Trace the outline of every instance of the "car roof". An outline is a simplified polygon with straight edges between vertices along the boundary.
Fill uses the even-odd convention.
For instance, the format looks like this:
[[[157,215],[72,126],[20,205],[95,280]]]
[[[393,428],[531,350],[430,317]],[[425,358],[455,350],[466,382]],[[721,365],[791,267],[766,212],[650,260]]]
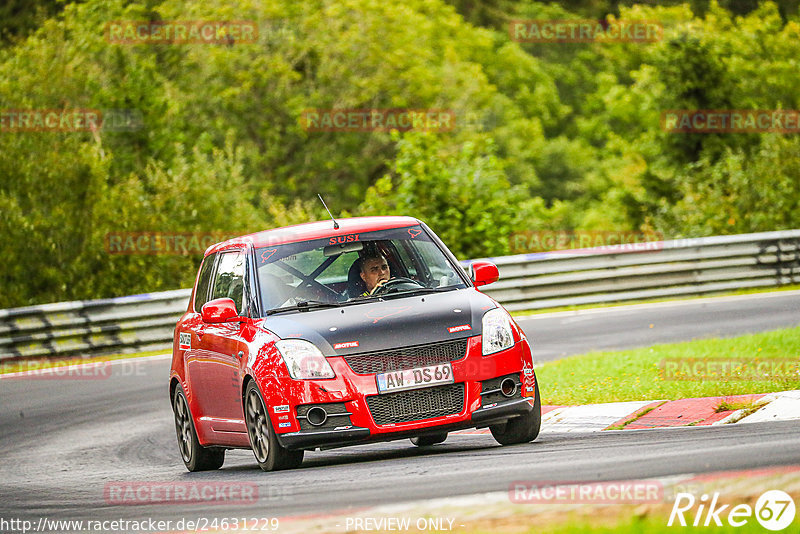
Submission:
[[[339,225],[339,229],[334,229],[332,220],[326,220],[282,227],[250,234],[230,239],[226,241],[212,245],[206,250],[205,255],[226,250],[243,248],[247,243],[252,243],[255,248],[350,234],[362,232],[389,229],[416,225],[421,222],[416,218],[404,216],[375,216],[369,217],[345,218],[336,220]]]

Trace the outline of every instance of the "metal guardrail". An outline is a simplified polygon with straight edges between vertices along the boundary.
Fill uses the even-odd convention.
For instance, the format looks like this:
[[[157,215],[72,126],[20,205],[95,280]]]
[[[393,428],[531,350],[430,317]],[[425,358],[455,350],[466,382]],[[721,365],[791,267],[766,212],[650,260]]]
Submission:
[[[57,303],[4,310],[0,310],[0,360],[23,357],[43,357],[55,355],[91,355],[165,349],[171,345],[175,323],[186,310],[191,289],[178,290],[108,299]]]
[[[800,230],[783,231],[653,242],[634,246],[625,245],[490,258],[499,268],[500,280],[486,288],[485,292],[498,300],[510,311],[531,310],[565,306],[626,301],[666,297],[694,296],[733,290],[800,283]]]
[[[573,305],[615,302],[664,297],[692,296],[739,289],[800,283],[800,230],[784,231],[655,242],[633,246],[626,245],[489,258],[498,265],[501,280],[485,288],[485,292],[495,298],[511,311],[530,310]],[[0,360],[11,358],[103,354],[168,348],[171,344],[175,323],[187,307],[190,289],[98,300],[59,303],[4,310],[0,310]]]

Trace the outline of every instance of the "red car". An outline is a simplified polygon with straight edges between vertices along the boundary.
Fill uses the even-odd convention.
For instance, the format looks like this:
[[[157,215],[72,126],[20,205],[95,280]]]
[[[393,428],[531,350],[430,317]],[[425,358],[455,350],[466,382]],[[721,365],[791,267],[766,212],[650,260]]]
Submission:
[[[449,431],[486,426],[500,444],[524,443],[537,438],[541,419],[540,401],[529,342],[514,320],[497,302],[476,288],[498,280],[498,268],[489,261],[472,262],[469,277],[439,238],[422,221],[407,217],[368,217],[310,223],[261,232],[215,244],[206,251],[187,310],[176,325],[169,389],[181,456],[189,471],[216,469],[223,464],[226,449],[252,449],[259,466],[267,471],[300,466],[305,451],[409,437],[419,447],[444,442]]]

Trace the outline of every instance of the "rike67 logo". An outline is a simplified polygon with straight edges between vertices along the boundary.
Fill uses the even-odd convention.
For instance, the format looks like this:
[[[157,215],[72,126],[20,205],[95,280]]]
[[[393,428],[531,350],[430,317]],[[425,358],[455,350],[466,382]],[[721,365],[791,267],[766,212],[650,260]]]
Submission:
[[[780,490],[770,490],[761,495],[757,501],[754,508],[746,504],[739,504],[731,508],[731,504],[719,504],[719,493],[715,492],[709,501],[709,494],[703,494],[698,501],[692,493],[677,493],[667,526],[691,526],[696,527],[723,526],[724,522],[733,527],[740,527],[745,525],[755,517],[756,521],[764,528],[773,531],[782,531],[791,525],[795,517],[796,509],[794,501],[790,495]]]

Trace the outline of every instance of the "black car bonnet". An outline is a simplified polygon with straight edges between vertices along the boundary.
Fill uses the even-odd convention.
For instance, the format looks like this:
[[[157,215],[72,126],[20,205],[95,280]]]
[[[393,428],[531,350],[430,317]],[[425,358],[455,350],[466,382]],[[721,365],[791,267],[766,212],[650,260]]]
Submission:
[[[497,306],[493,300],[473,288],[466,288],[438,293],[429,293],[400,298],[396,297],[384,300],[376,300],[334,308],[313,309],[270,316],[262,322],[261,327],[274,333],[282,339],[304,339],[316,345],[324,355],[329,356],[375,351],[470,337],[481,334],[481,324],[483,313]]]

